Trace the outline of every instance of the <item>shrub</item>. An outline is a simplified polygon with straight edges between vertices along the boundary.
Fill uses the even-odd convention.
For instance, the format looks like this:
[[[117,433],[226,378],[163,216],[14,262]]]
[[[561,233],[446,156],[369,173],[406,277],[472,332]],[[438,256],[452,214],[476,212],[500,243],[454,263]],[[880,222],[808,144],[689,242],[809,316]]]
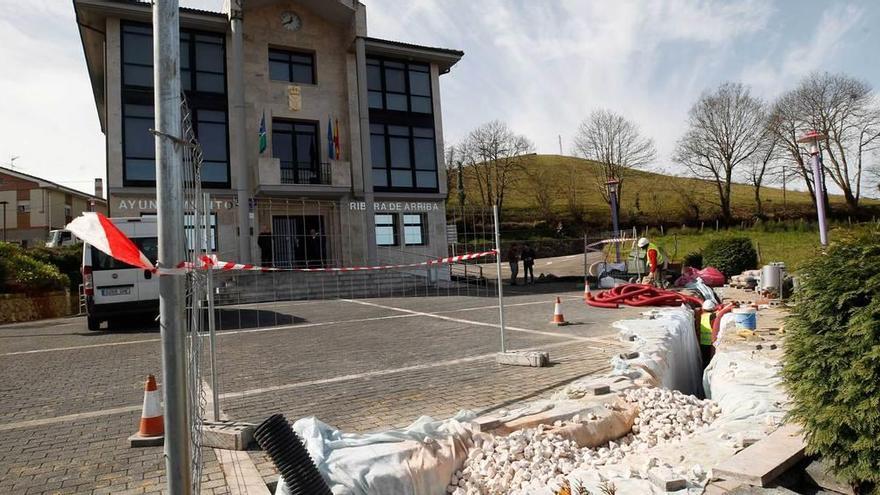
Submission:
[[[51,264],[57,267],[60,272],[68,277],[71,291],[76,292],[79,286],[82,282],[81,268],[82,262],[82,244],[54,248],[38,247],[30,249],[27,252],[30,256],[42,262]]]
[[[69,278],[60,272],[56,266],[38,260],[28,255],[28,253],[17,246],[7,243],[0,243],[0,274],[4,291],[30,293],[43,291],[60,290],[68,287],[70,283]]]
[[[818,254],[802,268],[800,289],[795,295],[793,309],[786,322],[785,349],[782,375],[792,398],[791,418],[804,426],[808,452],[823,456],[837,475],[859,488],[858,494],[880,494],[880,409],[880,232],[876,231],[845,239],[832,245],[825,254]]]
[[[757,253],[750,239],[745,237],[727,237],[710,241],[702,251],[703,266],[711,266],[716,268],[728,277],[739,274],[745,270],[757,268]]]
[[[682,267],[691,267],[697,269],[702,269],[703,265],[703,256],[701,252],[692,252],[685,255],[682,260]]]

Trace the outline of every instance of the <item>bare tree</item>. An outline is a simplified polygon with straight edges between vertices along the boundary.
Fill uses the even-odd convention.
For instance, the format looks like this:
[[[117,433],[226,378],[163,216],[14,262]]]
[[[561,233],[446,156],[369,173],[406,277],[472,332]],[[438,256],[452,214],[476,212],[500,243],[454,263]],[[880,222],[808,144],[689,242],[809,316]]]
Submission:
[[[524,136],[515,134],[505,123],[496,120],[483,124],[470,132],[458,149],[465,168],[473,177],[483,204],[487,207],[497,204],[500,210],[503,205],[505,194],[517,179],[526,155],[533,150],[532,143]]]
[[[602,173],[596,176],[596,187],[606,203],[610,203],[606,182],[613,180],[619,181],[617,198],[621,197],[625,180],[631,171],[649,165],[657,155],[653,140],[642,135],[637,124],[612,111],[603,109],[594,111],[580,124],[574,140],[575,153],[582,157],[600,163]]]
[[[791,91],[779,97],[773,104],[770,110],[770,127],[778,139],[778,147],[780,152],[784,157],[784,161],[780,165],[780,172],[785,175],[782,180],[786,182],[788,178],[794,176],[805,184],[815,208],[815,198],[812,168],[809,162],[809,154],[805,146],[797,141],[803,132],[803,124],[797,110],[797,96]]]
[[[744,165],[742,176],[753,188],[756,211],[756,215],[760,217],[764,215],[763,205],[761,197],[761,190],[762,186],[776,182],[780,173],[779,160],[781,154],[781,148],[779,136],[774,130],[769,120],[760,139],[759,147],[756,152]]]
[[[828,175],[841,191],[850,210],[857,210],[860,198],[863,174],[866,170],[865,158],[880,145],[880,108],[872,88],[868,83],[843,74],[826,73],[810,73],[793,92],[792,103],[804,130],[814,129],[826,135],[822,143],[823,161]]]
[[[453,190],[453,180],[455,183],[454,188],[458,199],[459,207],[464,207],[466,198],[463,169],[462,154],[453,144],[445,149],[446,156],[447,178],[447,191],[450,192]]]
[[[684,165],[696,176],[713,182],[718,192],[718,203],[723,218],[727,223],[732,219],[731,200],[731,185],[735,172],[758,152],[764,133],[766,117],[765,106],[762,101],[751,95],[747,87],[739,83],[724,83],[711,93],[704,93],[689,111],[688,129],[678,143],[675,153],[675,160]]]
[[[546,222],[551,223],[556,219],[553,210],[553,203],[557,196],[556,177],[559,171],[556,167],[546,166],[537,166],[525,172],[529,183],[518,189],[525,195],[529,196],[533,199],[541,218]]]

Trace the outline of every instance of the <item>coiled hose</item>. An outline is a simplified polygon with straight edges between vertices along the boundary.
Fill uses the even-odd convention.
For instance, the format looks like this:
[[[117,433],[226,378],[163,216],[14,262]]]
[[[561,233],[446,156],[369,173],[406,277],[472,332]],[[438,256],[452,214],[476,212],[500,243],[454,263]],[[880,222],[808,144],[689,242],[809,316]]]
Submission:
[[[599,292],[595,295],[588,292],[585,301],[590,306],[602,308],[618,308],[621,304],[634,307],[651,306],[679,306],[683,304],[700,307],[703,301],[696,297],[674,291],[662,289],[647,284],[623,284],[610,289]]]

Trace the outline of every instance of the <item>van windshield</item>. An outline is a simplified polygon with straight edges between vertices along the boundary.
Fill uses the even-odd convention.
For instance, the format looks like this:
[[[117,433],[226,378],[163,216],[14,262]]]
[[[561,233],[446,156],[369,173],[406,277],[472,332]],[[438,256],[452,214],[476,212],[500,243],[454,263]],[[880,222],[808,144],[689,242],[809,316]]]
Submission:
[[[92,267],[92,271],[126,269],[137,268],[125,263],[118,261],[93,247],[90,247],[91,251]],[[157,237],[132,238],[134,243],[155,266],[158,256],[158,242]]]

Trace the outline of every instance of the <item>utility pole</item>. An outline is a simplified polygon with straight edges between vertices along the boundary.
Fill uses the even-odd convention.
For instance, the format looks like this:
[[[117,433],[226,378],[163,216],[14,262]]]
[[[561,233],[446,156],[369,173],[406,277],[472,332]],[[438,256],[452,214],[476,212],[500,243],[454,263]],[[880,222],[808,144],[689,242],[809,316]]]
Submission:
[[[156,0],[153,5],[155,140],[157,212],[159,241],[158,260],[159,267],[172,267],[184,260],[183,189],[181,126],[181,87],[179,69],[179,0]],[[185,317],[185,279],[177,274],[159,278],[160,323],[162,354],[165,440],[164,445],[168,492],[172,495],[189,495],[192,489],[190,430],[186,388]]]
[[[250,171],[247,165],[246,112],[244,93],[243,60],[243,6],[244,0],[227,0],[227,6],[231,32],[230,55],[230,112],[229,133],[233,141],[232,153],[234,162],[239,170],[236,189],[238,206],[237,213],[237,222],[239,226],[238,238],[239,242],[238,253],[239,259],[244,263],[251,263],[251,226]]]
[[[563,155],[563,148],[562,143],[561,134],[558,135],[559,150],[559,154],[562,155]]]

